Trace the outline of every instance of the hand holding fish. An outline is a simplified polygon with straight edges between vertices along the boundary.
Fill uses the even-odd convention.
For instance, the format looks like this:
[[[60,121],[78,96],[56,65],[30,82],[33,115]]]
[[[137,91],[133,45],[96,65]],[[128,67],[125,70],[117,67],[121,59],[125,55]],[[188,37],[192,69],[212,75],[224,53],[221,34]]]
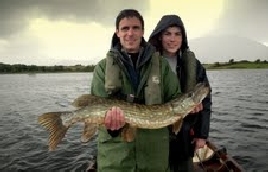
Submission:
[[[109,110],[107,112],[105,118],[105,125],[107,129],[114,130],[118,130],[124,126],[125,124],[125,119],[124,112],[118,107],[114,106]]]
[[[195,113],[199,112],[203,110],[203,106],[201,102],[200,104],[199,104],[196,106],[195,107],[190,113]]]

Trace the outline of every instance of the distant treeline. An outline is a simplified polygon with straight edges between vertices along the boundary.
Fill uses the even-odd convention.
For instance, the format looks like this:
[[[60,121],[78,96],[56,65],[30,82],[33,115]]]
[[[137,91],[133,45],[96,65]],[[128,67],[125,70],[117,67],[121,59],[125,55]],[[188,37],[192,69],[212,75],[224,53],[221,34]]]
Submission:
[[[41,66],[31,65],[15,64],[13,65],[0,63],[0,73],[47,73],[66,72],[93,72],[95,65],[81,66],[83,65],[67,66],[56,65],[54,66]]]
[[[7,64],[0,62],[0,73],[46,73],[67,72],[93,72],[95,65],[91,65],[85,66],[81,65],[67,66],[58,65],[52,66],[45,66],[29,65],[17,64],[13,65]],[[207,68],[222,68],[226,67],[231,68],[254,68],[267,67],[268,65],[268,61],[266,60],[262,61],[258,59],[254,61],[240,60],[242,61],[236,61],[233,59],[231,59],[227,62],[216,62],[213,64],[205,64],[203,65]]]
[[[258,59],[254,61],[240,60],[242,61],[236,61],[233,59],[231,59],[227,62],[216,62],[213,64],[204,64],[205,68],[210,69],[230,69],[247,68],[268,68],[268,61],[266,60],[261,61],[261,60]]]
[[[214,65],[215,67],[220,66],[228,65],[239,64],[253,64],[251,63],[258,64],[262,64],[260,63],[264,64],[268,64],[268,61],[266,60],[262,61],[259,59],[258,59],[254,61],[240,60],[242,61],[236,61],[233,59],[231,59],[227,62],[222,62],[224,63],[219,62],[215,62]]]

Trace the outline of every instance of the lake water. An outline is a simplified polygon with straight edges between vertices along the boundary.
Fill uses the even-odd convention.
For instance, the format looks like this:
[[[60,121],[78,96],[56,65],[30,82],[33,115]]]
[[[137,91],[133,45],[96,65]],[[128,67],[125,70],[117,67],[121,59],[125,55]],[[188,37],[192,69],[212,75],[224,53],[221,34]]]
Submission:
[[[0,75],[0,156],[0,171],[37,170],[41,171],[50,170],[67,170],[82,171],[86,168],[88,163],[96,153],[96,136],[92,142],[85,144],[81,144],[79,140],[83,127],[78,124],[69,130],[65,139],[60,143],[58,148],[53,152],[48,152],[47,145],[48,132],[37,124],[37,117],[47,111],[57,111],[74,109],[69,103],[75,98],[82,94],[89,92],[90,82],[92,78],[92,73],[62,73],[60,74],[38,74],[34,75],[22,74],[12,74]],[[251,70],[234,70],[208,71],[208,75],[213,91],[213,111],[211,119],[211,126],[210,139],[218,146],[222,146],[226,147],[229,153],[248,171],[268,171],[268,136],[267,132],[268,124],[268,69],[263,69],[257,70],[253,69]]]

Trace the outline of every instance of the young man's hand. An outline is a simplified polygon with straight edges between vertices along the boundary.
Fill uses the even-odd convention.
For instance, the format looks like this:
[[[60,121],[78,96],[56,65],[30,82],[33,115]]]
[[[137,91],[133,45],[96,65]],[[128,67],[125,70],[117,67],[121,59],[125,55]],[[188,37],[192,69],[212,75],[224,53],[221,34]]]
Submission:
[[[195,144],[195,149],[200,149],[204,147],[206,143],[206,139],[199,138],[195,138],[194,140]]]
[[[195,107],[195,109],[194,109],[189,113],[195,113],[199,112],[203,110],[203,106],[201,102],[200,104]]]

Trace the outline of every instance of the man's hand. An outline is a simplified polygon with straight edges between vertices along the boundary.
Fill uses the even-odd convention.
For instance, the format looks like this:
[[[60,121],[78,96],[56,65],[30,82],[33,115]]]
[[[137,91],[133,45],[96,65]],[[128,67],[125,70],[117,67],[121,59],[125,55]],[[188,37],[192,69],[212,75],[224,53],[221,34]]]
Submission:
[[[194,109],[189,113],[195,113],[199,112],[203,110],[203,106],[201,102],[200,104],[195,107],[195,109]]]
[[[118,107],[112,107],[112,109],[107,111],[105,118],[105,125],[107,129],[114,130],[118,130],[122,128],[125,124],[125,117],[123,111]]]
[[[200,149],[204,147],[206,143],[206,139],[198,138],[194,138],[195,145],[195,149]]]

